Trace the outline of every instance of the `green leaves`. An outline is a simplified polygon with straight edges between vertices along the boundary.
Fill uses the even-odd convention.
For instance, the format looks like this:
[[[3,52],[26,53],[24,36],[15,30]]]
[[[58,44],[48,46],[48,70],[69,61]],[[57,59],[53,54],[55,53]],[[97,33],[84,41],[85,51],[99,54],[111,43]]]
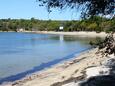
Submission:
[[[95,15],[99,15],[101,14],[103,15],[114,14],[114,10],[115,12],[114,8],[115,2],[114,0],[38,0],[40,3],[41,1],[40,6],[46,6],[49,12],[50,11],[51,13],[51,10],[49,9],[54,8],[60,8],[58,9],[69,8],[74,9],[74,7],[77,11],[77,9],[81,9],[82,12],[81,17],[83,18],[87,18]]]
[[[98,32],[102,31],[109,32],[114,31],[115,33],[115,18],[111,19],[102,18],[97,16],[93,16],[95,17],[79,21],[64,21],[48,20],[39,20],[34,18],[28,19],[30,20],[24,19],[0,19],[0,30],[5,31],[16,31],[18,29],[22,28],[26,30],[43,31],[59,31],[59,27],[62,26],[64,27],[64,31],[94,31]]]

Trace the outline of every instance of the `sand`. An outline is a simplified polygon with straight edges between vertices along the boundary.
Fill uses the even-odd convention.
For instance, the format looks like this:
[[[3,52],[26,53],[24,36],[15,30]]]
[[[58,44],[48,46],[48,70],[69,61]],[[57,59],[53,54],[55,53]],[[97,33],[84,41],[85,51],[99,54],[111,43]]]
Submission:
[[[14,82],[9,82],[8,84],[4,84],[0,85],[1,86],[52,86],[50,85],[54,86],[54,85],[56,86],[56,83],[66,83],[71,82],[75,79],[78,80],[83,79],[81,78],[85,76],[84,71],[84,70],[93,66],[95,67],[98,66],[102,65],[103,60],[104,61],[106,61],[107,57],[106,56],[102,56],[101,53],[97,53],[98,51],[98,49],[96,48],[89,51],[85,51],[87,52],[82,53],[74,59],[69,61],[65,61],[64,63],[60,63],[56,65],[55,65],[50,68],[34,73],[30,75],[28,75],[22,79]],[[104,32],[99,33],[93,32],[59,32],[47,31],[49,32],[45,31],[36,31],[34,32],[33,30],[33,33],[48,34],[65,35],[73,35],[87,37],[105,37],[107,34]],[[69,84],[73,84],[75,83],[71,83]],[[99,68],[98,68],[99,70],[101,69]],[[90,73],[88,72],[87,72],[88,74]],[[98,74],[97,71],[96,74]],[[31,31],[26,31],[29,32]],[[91,71],[93,70],[88,70]],[[94,69],[93,71],[95,72]],[[115,34],[114,35],[115,37]]]
[[[22,33],[33,33],[44,34],[48,34],[61,35],[74,35],[80,37],[94,37],[92,38],[97,37],[106,37],[107,35],[107,33],[106,32],[102,32],[98,33],[94,31],[80,31],[76,32],[78,31],[70,32],[63,32],[49,31],[22,31]],[[7,31],[10,32],[15,32],[13,31]],[[114,32],[114,36],[115,38],[115,34]],[[4,32],[2,31],[0,31],[0,32]]]
[[[98,49],[96,48],[85,52],[84,52],[74,59],[73,59],[69,61],[65,61],[64,63],[60,63],[56,65],[53,66],[53,67],[43,70],[39,72],[34,73],[31,75],[29,75],[20,80],[11,83],[6,85],[1,85],[4,86],[49,86],[53,85],[51,86],[56,86],[55,83],[60,82],[61,84],[61,82],[65,83],[72,82],[72,80],[77,79],[75,80],[79,79],[78,80],[85,76],[84,71],[87,68],[89,68],[93,66],[99,66],[103,63],[102,62],[106,60],[107,58],[106,56],[102,57],[101,53],[97,53]]]
[[[30,32],[42,34],[49,34],[62,35],[75,35],[81,37],[106,37],[107,35],[108,34],[104,32],[96,33],[95,31],[89,32],[84,31],[74,32],[62,32],[48,31],[24,31],[26,32]],[[114,36],[115,38],[115,33]]]

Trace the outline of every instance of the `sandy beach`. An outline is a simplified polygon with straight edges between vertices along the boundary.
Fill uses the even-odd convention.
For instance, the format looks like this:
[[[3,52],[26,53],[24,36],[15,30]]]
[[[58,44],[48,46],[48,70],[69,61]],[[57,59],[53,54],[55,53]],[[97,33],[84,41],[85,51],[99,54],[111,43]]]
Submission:
[[[82,31],[76,32],[62,32],[48,31],[23,31],[25,32],[29,32],[43,34],[48,34],[61,35],[75,35],[81,37],[106,37],[107,35],[107,33],[103,32],[98,33],[93,31],[91,32]],[[114,36],[115,38],[115,33]]]
[[[102,62],[106,60],[107,58],[106,56],[102,56],[102,54],[101,53],[97,53],[98,51],[98,49],[96,48],[91,50],[81,53],[77,58],[76,56],[76,58],[69,61],[66,61],[63,63],[58,64],[52,67],[39,72],[34,73],[31,75],[29,75],[20,80],[17,81],[12,83],[13,82],[10,82],[6,85],[6,84],[1,86],[61,86],[63,85],[55,85],[58,83],[62,84],[62,83],[66,84],[67,83],[72,82],[72,80],[76,80],[75,79],[79,81],[79,80],[83,80],[81,79],[86,75],[84,74],[85,70],[86,69],[93,66],[99,66],[103,63]]]
[[[82,81],[86,75],[86,70],[87,68],[96,67],[98,70],[103,69],[98,66],[102,66],[103,62],[109,59],[109,57],[107,56],[103,56],[102,53],[99,52],[98,48],[94,48],[94,49],[89,50],[82,53],[78,56],[75,57],[75,58],[68,61],[65,61],[62,63],[57,64],[49,68],[45,69],[41,71],[36,72],[30,75],[28,75],[20,80],[19,80],[12,82],[8,82],[4,83],[1,85],[0,86],[67,86],[65,85],[63,85],[74,81],[79,82],[77,81]],[[102,37],[107,36],[105,35],[108,35],[103,32],[99,34],[98,34],[94,32],[44,32],[42,33],[44,34],[56,34],[67,35],[71,35],[86,36],[84,37],[88,36],[93,37],[97,36]],[[87,72],[88,75],[89,73],[89,77],[91,72]],[[88,70],[92,71],[93,68]],[[36,32],[37,33],[41,33],[43,32]],[[69,86],[74,86],[75,85],[71,85]],[[98,74],[97,71],[96,73]],[[113,57],[115,57],[114,55]],[[107,70],[109,70],[108,68]],[[105,69],[106,71],[106,68]],[[68,86],[70,85],[67,85]]]
[[[24,32],[24,33],[38,33],[38,34],[71,35],[72,36],[72,35],[79,36],[79,37],[106,37],[108,33],[104,32],[97,33],[98,32],[92,31],[92,32],[88,32],[88,31],[79,31],[79,32],[56,32],[56,31],[21,31],[21,32]],[[15,32],[15,31],[8,31],[8,32]],[[115,33],[114,33],[114,37],[115,37]],[[0,32],[3,32],[3,31],[0,31]],[[7,31],[4,31],[4,32],[7,32]],[[20,32],[20,31],[19,32]]]

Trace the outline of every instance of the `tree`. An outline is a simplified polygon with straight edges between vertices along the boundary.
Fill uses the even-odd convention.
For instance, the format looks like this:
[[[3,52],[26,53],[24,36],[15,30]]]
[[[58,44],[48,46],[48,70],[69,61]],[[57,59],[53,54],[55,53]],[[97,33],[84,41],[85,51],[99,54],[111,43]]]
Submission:
[[[91,23],[91,25],[90,23],[88,27],[89,31],[96,31],[97,27],[97,24],[95,23]]]
[[[40,6],[46,6],[49,12],[51,12],[51,8],[60,8],[61,9],[68,8],[75,9],[73,8],[77,9],[81,9],[82,10],[82,14],[81,14],[83,18],[85,18],[96,15],[101,15],[99,14],[105,15],[112,14],[110,13],[114,14],[114,0],[36,0],[40,2]]]
[[[115,18],[110,19],[104,18],[102,19],[105,21],[101,21],[102,18],[98,16],[99,17],[94,16],[93,19],[91,18],[81,20],[77,21],[73,20],[75,21],[62,21],[46,20],[30,19],[0,19],[0,30],[5,31],[17,31],[17,29],[24,28],[25,30],[29,30],[32,31],[30,30],[38,31],[36,30],[43,31],[41,30],[52,31],[57,31],[59,30],[59,26],[63,25],[62,26],[64,27],[64,31],[98,31],[96,32],[104,31],[109,32],[114,31],[115,33]],[[59,23],[62,22],[64,23]]]

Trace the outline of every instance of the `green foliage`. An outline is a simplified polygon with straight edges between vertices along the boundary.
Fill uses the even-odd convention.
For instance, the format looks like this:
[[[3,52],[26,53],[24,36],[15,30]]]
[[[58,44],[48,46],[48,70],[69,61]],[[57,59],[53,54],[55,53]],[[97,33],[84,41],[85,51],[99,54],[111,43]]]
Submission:
[[[52,8],[57,8],[62,9],[69,8],[83,11],[81,12],[81,16],[84,18],[87,18],[91,16],[103,14],[101,15],[105,15],[114,14],[114,10],[115,12],[114,7],[115,1],[113,0],[36,0],[40,2],[40,6],[46,6],[49,12],[53,11],[52,10]]]
[[[33,18],[26,20],[28,19],[9,19],[11,18],[7,19],[0,19],[0,30],[3,31],[17,31],[17,29],[23,28],[23,29],[31,31],[59,31],[59,27],[62,26],[64,27],[64,31],[94,31],[99,32],[103,31],[107,32],[107,33],[112,31],[115,32],[115,18],[109,19],[103,18],[98,16],[95,16],[91,17],[91,18],[79,21],[74,21],[76,20],[70,21],[64,21],[48,20],[40,20]]]

